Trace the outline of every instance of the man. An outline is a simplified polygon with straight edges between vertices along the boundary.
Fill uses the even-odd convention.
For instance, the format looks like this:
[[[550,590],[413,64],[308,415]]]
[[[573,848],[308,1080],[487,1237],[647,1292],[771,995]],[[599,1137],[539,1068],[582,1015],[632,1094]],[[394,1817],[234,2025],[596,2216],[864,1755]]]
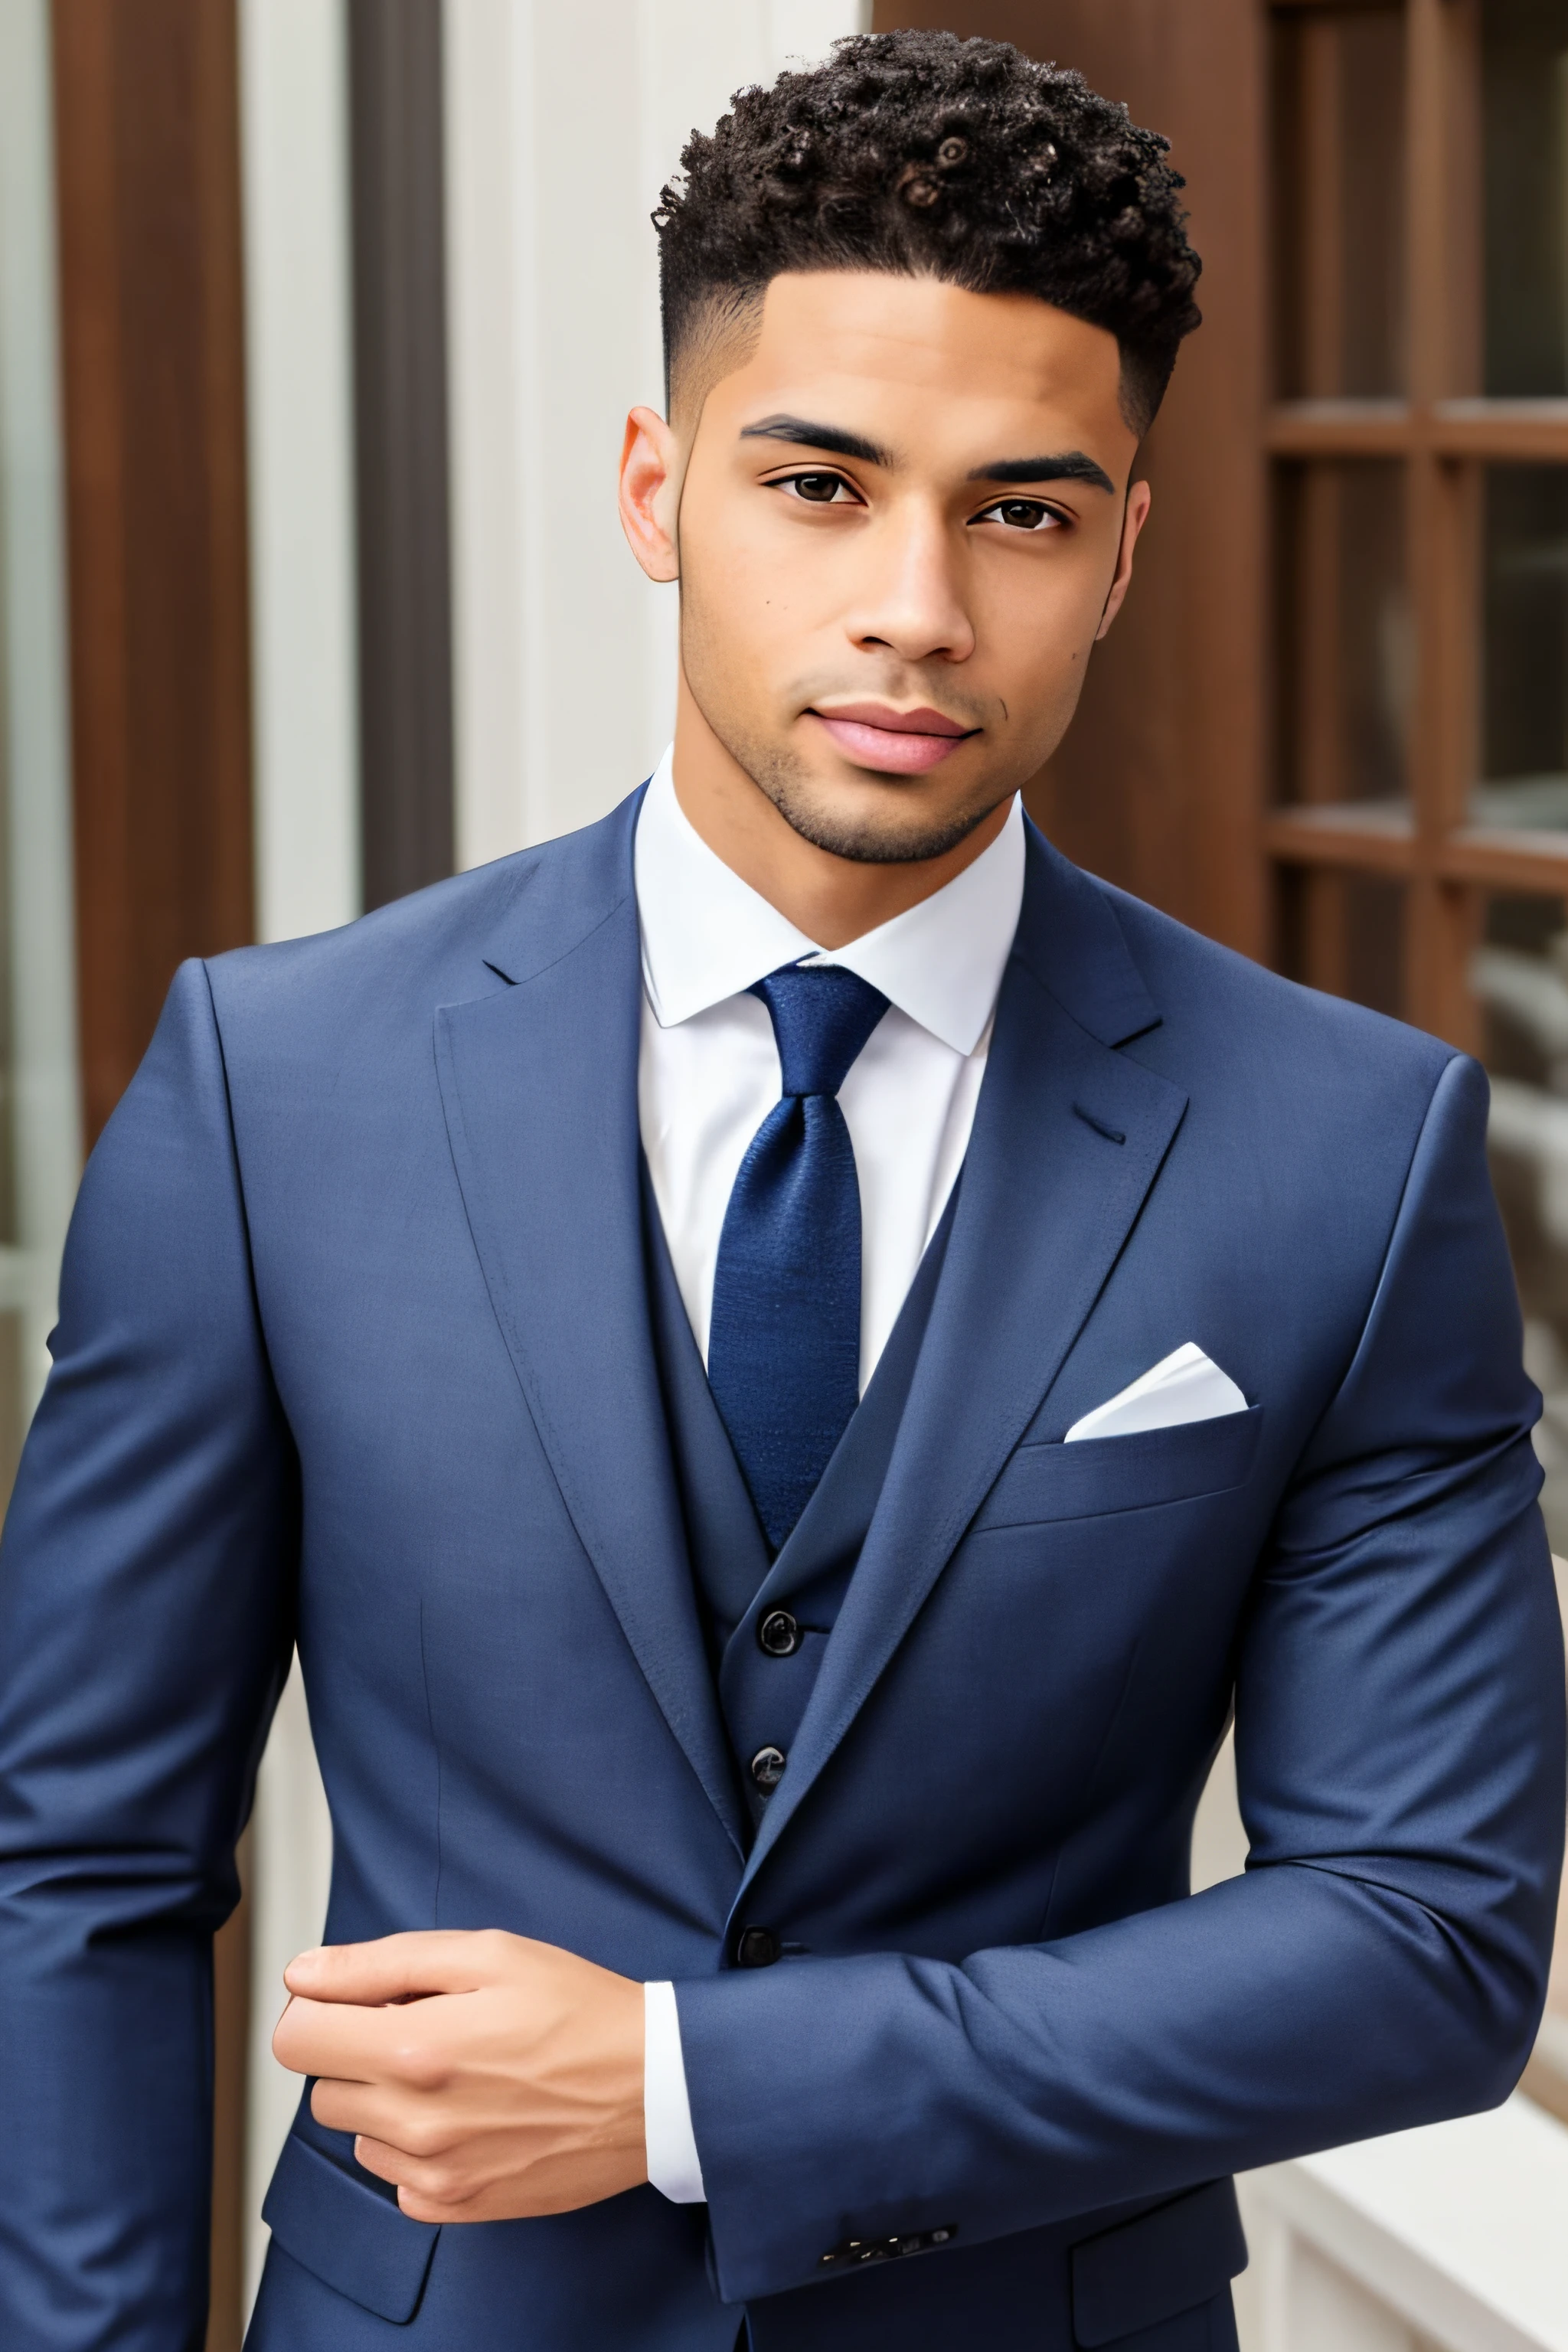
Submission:
[[[1483,1079],[1442,1044],[1291,988],[1073,870],[1024,822],[1016,794],[1061,738],[1150,507],[1135,459],[1193,310],[1194,275],[1162,145],[1080,83],[994,45],[908,33],[852,40],[694,139],[661,214],[671,416],[632,415],[621,480],[626,533],[648,573],[680,583],[682,669],[674,761],[603,824],[435,889],[332,937],[190,966],[86,1177],[68,1256],[55,1371],[20,1474],[5,1552],[5,2344],[176,2348],[200,2337],[207,2136],[207,1958],[271,1706],[297,1639],[336,1832],[328,1946],[294,1962],[277,2052],[311,2081],[266,2207],[273,2239],[250,2340],[260,2352],[775,2348],[1233,2345],[1234,2168],[1500,2100],[1521,2071],[1542,2000],[1563,1817],[1563,1668],[1510,1272],[1485,1171]],[[1234,1701],[1249,1873],[1189,1899],[1191,1819]]]

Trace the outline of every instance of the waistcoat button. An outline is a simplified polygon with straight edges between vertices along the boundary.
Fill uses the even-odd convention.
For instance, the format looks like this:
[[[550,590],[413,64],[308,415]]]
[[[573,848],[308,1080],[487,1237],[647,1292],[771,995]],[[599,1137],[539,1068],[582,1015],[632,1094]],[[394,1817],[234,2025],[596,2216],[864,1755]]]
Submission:
[[[786,1759],[784,1751],[773,1745],[764,1745],[752,1757],[750,1768],[752,1775],[758,1787],[769,1791],[777,1786],[785,1768]]]
[[[736,1956],[739,1965],[744,1968],[760,1968],[773,1964],[780,1957],[781,1946],[779,1937],[768,1927],[752,1926],[746,1928],[739,1938]]]
[[[790,1655],[800,1646],[801,1635],[797,1622],[790,1612],[781,1608],[766,1613],[759,1623],[757,1635],[760,1646],[769,1656],[781,1657]]]

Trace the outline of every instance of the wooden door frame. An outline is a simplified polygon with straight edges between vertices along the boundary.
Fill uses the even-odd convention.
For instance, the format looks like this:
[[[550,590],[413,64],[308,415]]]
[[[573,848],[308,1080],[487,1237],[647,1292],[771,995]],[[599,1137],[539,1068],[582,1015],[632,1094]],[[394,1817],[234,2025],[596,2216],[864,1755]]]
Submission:
[[[79,1038],[88,1143],[93,1141],[141,1060],[177,962],[245,943],[253,936],[248,578],[236,0],[53,0],[52,34],[67,529]],[[215,1956],[215,2142],[208,2352],[238,2352],[242,2322],[244,2105],[248,1996],[247,1927],[243,1903],[216,1937]]]

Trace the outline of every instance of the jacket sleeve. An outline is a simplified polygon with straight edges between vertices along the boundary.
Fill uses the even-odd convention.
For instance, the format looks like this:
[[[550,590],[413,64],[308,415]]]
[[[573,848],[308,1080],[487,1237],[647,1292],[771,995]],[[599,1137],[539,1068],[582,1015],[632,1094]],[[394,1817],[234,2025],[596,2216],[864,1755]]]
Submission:
[[[178,973],[152,1046],[88,1165],[67,1244],[52,1373],[26,1443],[0,1552],[0,2338],[10,2352],[64,2352],[111,2343],[121,2352],[191,2352],[205,2335],[212,2076],[211,1937],[237,1900],[235,1848],[291,1641],[298,1476],[258,1329],[219,1041],[205,969],[193,962]]]
[[[678,1987],[682,2039],[719,2277],[727,2299],[764,2295],[805,2283],[836,2242],[956,2225],[963,2243],[1181,2189],[1240,2169],[1499,2103],[1522,2070],[1544,1999],[1564,1823],[1563,1669],[1561,1633],[1529,1433],[1537,1400],[1521,1370],[1518,1303],[1485,1162],[1486,1083],[1474,1063],[1453,1059],[1437,1081],[1354,1360],[1298,1465],[1254,1581],[1237,1661],[1238,1790],[1252,1848],[1247,1874],[1198,1895],[1049,1944],[981,1951],[960,1967],[897,1954],[800,1960]]]

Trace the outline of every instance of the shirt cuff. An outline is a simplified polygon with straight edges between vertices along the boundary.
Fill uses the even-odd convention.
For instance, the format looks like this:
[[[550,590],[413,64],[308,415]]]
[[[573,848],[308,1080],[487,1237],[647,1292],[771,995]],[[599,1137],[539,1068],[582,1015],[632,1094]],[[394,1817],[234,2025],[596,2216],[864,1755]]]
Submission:
[[[678,2006],[672,1981],[645,1983],[645,2067],[644,2097],[647,2168],[648,2182],[669,2200],[682,2204],[707,2201],[691,2120],[680,2037]]]

